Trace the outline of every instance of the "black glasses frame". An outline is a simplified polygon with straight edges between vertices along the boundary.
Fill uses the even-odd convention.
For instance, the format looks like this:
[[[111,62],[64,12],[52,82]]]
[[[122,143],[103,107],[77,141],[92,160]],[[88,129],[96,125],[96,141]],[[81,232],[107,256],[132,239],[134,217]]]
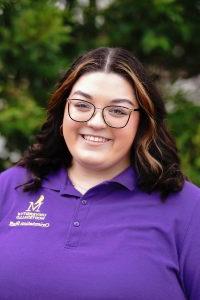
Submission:
[[[103,108],[99,108],[97,107],[92,103],[85,100],[73,98],[74,99],[69,98],[67,99],[68,105],[68,114],[71,119],[76,122],[85,123],[92,119],[97,109],[102,110],[102,116],[105,123],[107,125],[112,128],[121,129],[119,128],[124,128],[128,123],[132,112],[135,111],[140,111],[140,108],[131,109],[124,106],[110,105],[106,106]],[[124,126],[118,127],[112,126],[108,124],[104,116],[104,110],[109,107],[120,107],[125,108],[129,110],[129,115],[126,124]],[[73,100],[77,101],[77,100],[85,102],[93,106],[94,108],[94,110],[91,116],[88,120],[84,121],[80,121],[76,120],[71,117],[70,112],[69,105],[70,107],[70,101],[74,101]]]

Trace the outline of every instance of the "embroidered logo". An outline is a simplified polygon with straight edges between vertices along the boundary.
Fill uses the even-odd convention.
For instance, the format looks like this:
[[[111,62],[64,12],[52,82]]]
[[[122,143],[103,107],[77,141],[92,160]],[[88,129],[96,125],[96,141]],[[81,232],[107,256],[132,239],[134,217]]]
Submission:
[[[16,226],[36,226],[43,227],[45,228],[50,226],[50,224],[48,223],[40,222],[45,220],[47,215],[46,213],[42,213],[40,210],[41,207],[44,203],[44,199],[45,199],[44,195],[40,195],[40,196],[34,203],[33,201],[29,202],[29,206],[28,207],[25,211],[19,212],[17,213],[15,221],[10,221],[9,226],[15,227]],[[24,221],[18,221],[20,220],[26,220]]]
[[[37,202],[29,202],[30,204],[27,210],[25,211],[30,211],[35,212],[33,211],[40,212],[40,210],[39,210],[41,205],[43,204],[44,200],[44,195],[41,195],[38,200],[35,201]]]

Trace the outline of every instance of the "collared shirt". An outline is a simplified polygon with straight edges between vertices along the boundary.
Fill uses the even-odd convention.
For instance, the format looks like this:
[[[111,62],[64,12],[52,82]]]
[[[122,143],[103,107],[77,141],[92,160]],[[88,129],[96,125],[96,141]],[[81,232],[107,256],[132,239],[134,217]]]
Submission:
[[[137,188],[135,171],[130,167],[111,180],[103,182],[92,188],[82,195],[74,188],[64,169],[50,175],[44,180],[40,189],[34,193],[23,192],[22,184],[27,181],[27,171],[21,167],[14,167],[1,174],[0,179],[0,300],[135,300],[200,300],[200,189],[187,181],[182,191],[169,196],[167,203],[162,203],[158,193],[148,194]]]

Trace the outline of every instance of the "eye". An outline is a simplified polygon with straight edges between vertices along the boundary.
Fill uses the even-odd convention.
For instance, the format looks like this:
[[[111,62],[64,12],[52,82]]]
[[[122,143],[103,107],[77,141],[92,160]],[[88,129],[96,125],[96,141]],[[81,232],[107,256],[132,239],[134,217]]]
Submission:
[[[128,108],[120,107],[112,106],[114,107],[109,107],[108,110],[109,115],[115,117],[121,117],[126,116],[130,113],[129,112]]]
[[[87,111],[92,109],[92,107],[89,103],[81,101],[74,101],[72,102],[74,107],[78,110],[83,111]]]

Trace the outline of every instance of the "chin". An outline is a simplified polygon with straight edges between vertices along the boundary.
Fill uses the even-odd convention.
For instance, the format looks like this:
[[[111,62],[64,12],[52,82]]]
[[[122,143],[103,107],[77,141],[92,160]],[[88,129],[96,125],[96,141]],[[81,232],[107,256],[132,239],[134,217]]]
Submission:
[[[101,170],[102,169],[106,169],[106,166],[102,164],[105,162],[92,160],[91,159],[89,160],[82,160],[78,162],[82,165],[82,167],[89,169],[97,170],[97,169]]]

